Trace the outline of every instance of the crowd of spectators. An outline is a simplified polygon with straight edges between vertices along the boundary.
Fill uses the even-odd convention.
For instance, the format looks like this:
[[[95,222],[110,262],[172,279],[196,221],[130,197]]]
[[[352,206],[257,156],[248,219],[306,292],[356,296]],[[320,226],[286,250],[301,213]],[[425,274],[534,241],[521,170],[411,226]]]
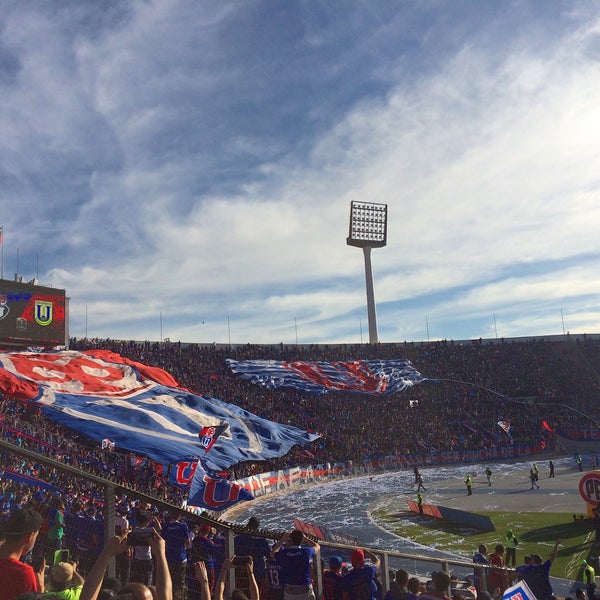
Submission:
[[[583,338],[576,341],[548,341],[536,339],[530,341],[462,344],[447,342],[367,345],[255,346],[229,346],[80,339],[71,340],[71,349],[106,348],[134,360],[161,367],[171,373],[184,388],[237,405],[264,418],[321,433],[322,437],[309,449],[319,462],[354,461],[383,456],[421,453],[425,450],[447,450],[507,444],[535,445],[546,439],[550,432],[541,426],[543,420],[553,429],[560,427],[578,429],[600,428],[588,415],[595,414],[600,376],[600,340]],[[292,389],[269,390],[241,379],[227,368],[225,358],[240,360],[256,359],[322,361],[351,361],[363,359],[408,359],[428,381],[414,386],[399,394],[376,396],[337,392],[325,395],[311,395]],[[508,438],[497,426],[498,419],[512,424],[512,438]],[[293,453],[282,462],[305,460]]]
[[[600,340],[584,337],[576,339],[456,343],[450,342],[323,346],[230,346],[122,341],[107,339],[71,339],[70,350],[107,349],[133,360],[162,368],[172,374],[180,385],[197,393],[229,402],[267,419],[319,433],[321,437],[305,448],[294,448],[286,457],[232,466],[231,475],[236,477],[305,463],[355,462],[387,456],[409,456],[429,452],[517,445],[526,446],[544,445],[553,430],[585,431],[600,428],[594,418],[600,374]],[[375,396],[338,392],[317,396],[290,389],[271,390],[239,378],[227,368],[226,358],[322,361],[353,361],[363,359],[409,359],[426,380],[398,394]],[[37,407],[0,396],[0,433],[18,444],[58,458],[62,462],[76,466],[169,500],[181,492],[168,484],[168,479],[144,460],[135,460],[130,453],[102,451],[96,443],[45,418]],[[67,487],[74,484],[56,472],[3,453],[3,465]],[[511,424],[510,437],[498,425],[498,420]]]
[[[507,445],[535,446],[546,442],[556,430],[582,432],[600,429],[594,418],[600,376],[600,340],[584,337],[576,339],[455,343],[451,342],[324,346],[230,346],[122,341],[103,339],[72,339],[71,350],[108,349],[134,361],[163,368],[174,376],[180,385],[196,393],[226,401],[272,421],[293,425],[322,435],[311,445],[274,460],[232,466],[232,477],[308,463],[360,462],[378,457]],[[168,478],[147,461],[130,452],[112,451],[46,418],[34,404],[26,404],[6,396],[0,397],[0,434],[12,442],[161,499],[180,506],[185,492],[169,483]],[[408,359],[428,381],[391,396],[370,396],[339,392],[323,395],[311,395],[290,389],[270,390],[241,379],[227,368],[226,358],[321,361],[352,361],[364,359]],[[5,515],[32,504],[45,516],[59,512],[64,516],[65,536],[73,535],[84,522],[83,532],[93,530],[91,523],[102,521],[102,490],[90,483],[6,451],[0,451],[2,469],[41,479],[60,492],[32,488],[21,481],[0,477],[0,509]],[[143,526],[151,522],[165,524],[169,518],[154,507],[123,497],[130,526]],[[80,568],[84,576],[91,569],[104,541],[100,533],[92,540],[66,538],[64,546],[82,550]],[[61,544],[48,544],[48,533],[41,531],[39,543],[52,550]],[[498,420],[512,424],[510,436],[498,426]],[[215,571],[200,573],[215,584]]]
[[[196,393],[226,401],[272,421],[293,425],[322,435],[312,445],[294,449],[285,457],[233,466],[232,473],[235,477],[308,463],[360,462],[387,456],[408,456],[429,452],[517,445],[528,446],[544,445],[554,430],[582,431],[600,428],[594,418],[600,375],[600,340],[584,337],[576,340],[548,341],[536,338],[529,341],[453,343],[447,342],[364,345],[260,346],[256,345],[230,346],[122,341],[107,339],[71,339],[72,350],[108,349],[130,359],[165,369],[184,387]],[[226,358],[321,361],[353,361],[363,359],[409,359],[426,380],[398,394],[375,396],[338,392],[317,396],[290,389],[271,390],[239,378],[227,368]],[[10,438],[14,430],[21,432],[17,442],[38,451],[58,455],[65,464],[84,465],[93,472],[118,478],[121,483],[159,493],[171,493],[165,480],[145,462],[132,460],[130,454],[103,452],[80,436],[45,418],[36,407],[14,402],[9,398],[0,398],[1,431]],[[511,424],[511,436],[498,427],[498,420]],[[60,474],[42,473],[52,479]]]

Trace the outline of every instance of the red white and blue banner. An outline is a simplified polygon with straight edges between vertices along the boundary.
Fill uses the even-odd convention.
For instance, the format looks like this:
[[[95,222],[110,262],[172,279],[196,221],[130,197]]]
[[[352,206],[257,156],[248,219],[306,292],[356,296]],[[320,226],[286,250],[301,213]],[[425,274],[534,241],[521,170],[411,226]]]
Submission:
[[[261,460],[285,455],[293,446],[312,442],[319,436],[291,426],[279,424],[257,416],[236,406],[214,398],[198,395],[178,386],[176,380],[164,370],[132,361],[106,350],[95,350],[84,352],[66,351],[45,353],[23,352],[0,353],[0,390],[6,397],[34,403],[50,418],[99,442],[108,438],[118,448],[146,455],[162,465],[203,456],[208,468],[219,470],[246,460]],[[207,455],[200,434],[207,427],[218,427],[224,423],[228,424]]]
[[[271,389],[284,387],[293,388],[309,393],[322,394],[339,391],[375,395],[385,395],[397,393],[426,380],[413,366],[411,362],[405,359],[385,360],[359,360],[347,362],[303,361],[246,360],[241,361],[226,358],[226,363],[233,373],[244,379]]]
[[[503,594],[502,600],[538,600],[529,587],[524,581],[519,581],[518,583],[506,589]]]

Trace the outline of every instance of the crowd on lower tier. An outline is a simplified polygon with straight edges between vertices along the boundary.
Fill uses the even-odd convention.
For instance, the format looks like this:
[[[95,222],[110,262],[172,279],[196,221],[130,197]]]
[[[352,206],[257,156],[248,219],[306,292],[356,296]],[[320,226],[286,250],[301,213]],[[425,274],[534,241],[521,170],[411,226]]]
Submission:
[[[556,600],[550,579],[550,570],[561,542],[557,540],[546,560],[537,555],[530,555],[511,566],[504,544],[498,544],[490,555],[482,544],[473,557],[473,577],[460,581],[445,571],[432,572],[427,580],[411,575],[404,569],[390,572],[383,578],[381,557],[372,550],[355,548],[345,557],[323,553],[319,543],[296,529],[285,533],[273,543],[251,533],[258,531],[258,520],[250,518],[247,533],[233,538],[233,553],[227,551],[224,538],[207,524],[193,529],[179,514],[153,514],[143,507],[133,513],[117,505],[114,534],[103,540],[100,534],[94,552],[82,552],[77,539],[64,540],[73,549],[65,551],[65,545],[51,537],[52,528],[58,520],[65,531],[77,529],[76,519],[94,517],[72,514],[56,497],[49,529],[44,529],[45,518],[33,505],[33,496],[0,524],[0,600],[51,600],[52,595],[61,600],[289,600],[467,600],[500,600],[506,590],[517,582],[525,582],[536,600]],[[596,600],[595,573],[592,564],[585,563],[581,583],[576,592],[578,600]],[[114,576],[109,578],[107,570],[113,560]]]

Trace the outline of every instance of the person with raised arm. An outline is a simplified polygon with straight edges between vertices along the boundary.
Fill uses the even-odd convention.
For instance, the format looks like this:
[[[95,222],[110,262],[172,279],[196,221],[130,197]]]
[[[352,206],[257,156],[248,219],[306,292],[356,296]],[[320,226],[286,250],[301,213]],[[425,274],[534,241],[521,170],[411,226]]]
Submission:
[[[173,600],[172,583],[165,552],[165,541],[160,535],[157,530],[153,528],[150,544],[156,564],[155,569],[155,586],[154,593],[145,585],[139,582],[129,583],[119,590],[119,594],[132,594],[132,600]],[[127,538],[129,531],[109,539],[86,576],[79,600],[97,600],[110,559],[127,549]]]

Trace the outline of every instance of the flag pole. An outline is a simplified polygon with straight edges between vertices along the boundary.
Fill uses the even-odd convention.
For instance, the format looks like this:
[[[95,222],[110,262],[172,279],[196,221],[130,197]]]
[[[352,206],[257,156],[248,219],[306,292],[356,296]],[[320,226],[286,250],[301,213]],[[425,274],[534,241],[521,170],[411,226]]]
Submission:
[[[0,279],[4,279],[4,237],[3,226],[0,226],[0,237],[1,253],[0,264],[1,262],[0,271]]]

